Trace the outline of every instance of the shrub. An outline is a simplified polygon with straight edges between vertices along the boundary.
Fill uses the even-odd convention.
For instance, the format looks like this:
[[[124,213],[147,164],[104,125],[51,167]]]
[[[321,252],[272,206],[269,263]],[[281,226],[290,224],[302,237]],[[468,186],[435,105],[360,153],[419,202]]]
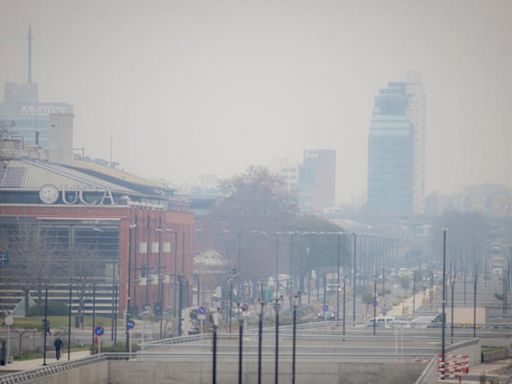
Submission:
[[[64,316],[68,314],[68,307],[64,303],[56,302],[48,302],[47,308],[47,312],[48,316]],[[44,305],[37,304],[29,308],[27,312],[27,316],[44,316],[45,312],[45,308]]]

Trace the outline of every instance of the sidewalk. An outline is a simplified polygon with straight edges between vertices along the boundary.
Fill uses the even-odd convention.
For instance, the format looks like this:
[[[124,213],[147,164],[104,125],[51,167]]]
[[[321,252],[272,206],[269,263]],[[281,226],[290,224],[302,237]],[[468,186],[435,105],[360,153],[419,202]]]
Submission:
[[[2,371],[12,372],[17,371],[23,371],[35,369],[42,367],[43,361],[42,357],[37,359],[18,361],[14,361],[11,363],[4,366],[0,366],[0,375],[6,373]],[[46,358],[47,365],[52,365],[66,363],[67,361],[67,351],[64,350],[60,360],[58,362],[55,358],[55,353],[51,350],[47,355],[47,360]],[[71,352],[70,356],[71,360],[76,360],[90,356],[90,351],[77,351],[75,352]]]

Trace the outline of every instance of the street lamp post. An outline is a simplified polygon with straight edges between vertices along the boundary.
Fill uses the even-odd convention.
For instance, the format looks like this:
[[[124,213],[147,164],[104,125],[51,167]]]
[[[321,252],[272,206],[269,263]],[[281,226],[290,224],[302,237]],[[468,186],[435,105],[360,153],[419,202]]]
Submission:
[[[43,365],[46,366],[46,351],[47,341],[48,321],[48,310],[47,312],[48,306],[48,289],[46,286],[45,291],[44,314],[44,323],[43,330],[44,334],[43,339]],[[9,357],[8,355],[7,358]]]
[[[146,257],[145,274],[146,278],[145,297],[145,306],[149,306],[149,288],[150,286],[148,276],[149,276],[150,268],[150,264],[151,242],[151,235],[150,230],[151,218],[148,214],[147,219],[146,248]]]
[[[245,317],[247,313],[248,307],[247,303],[242,305],[241,307],[239,303],[237,303],[239,318],[239,357],[238,380],[238,384],[242,384],[243,370],[243,332]]]
[[[451,336],[451,344],[453,344],[454,334],[454,294],[456,279],[456,270],[454,266],[451,282]]]
[[[96,317],[96,286],[94,281],[93,285],[93,289],[92,316],[92,343],[94,349],[95,341],[95,337]]]
[[[69,286],[68,307],[68,328],[67,349],[67,358],[68,362],[70,360],[71,342],[71,326],[72,306],[72,285],[70,281]]]
[[[346,321],[346,279],[344,275],[343,277],[343,318],[342,329],[343,341],[345,341]]]
[[[413,272],[413,293],[412,304],[413,306],[412,311],[414,315],[416,311],[416,274],[417,273]],[[383,291],[383,296],[384,294],[384,289]]]
[[[337,326],[339,326],[340,302],[340,251],[340,235],[338,232],[337,237],[337,270],[336,274],[337,278],[336,291],[336,322]]]
[[[162,245],[162,237],[163,229],[161,228],[162,224],[162,220],[160,216],[159,219],[158,228],[155,229],[158,233],[158,247],[157,270],[157,283],[158,283],[157,287],[158,307],[159,329],[159,338],[162,339],[163,337],[163,311],[162,288],[161,267]]]
[[[296,333],[297,313],[297,309],[299,301],[299,297],[300,293],[298,291],[297,293],[294,297],[293,302],[293,312],[292,345],[292,384],[295,384],[296,376]]]
[[[443,237],[443,266],[442,285],[443,283],[442,290],[442,336],[441,355],[441,359],[443,366],[443,373],[442,378],[445,378],[446,365],[445,358],[445,338],[446,316],[445,310],[446,302],[446,247],[447,227],[442,227]]]
[[[213,320],[213,354],[212,365],[212,384],[216,384],[216,380],[217,374],[216,370],[217,366],[216,364],[217,356],[217,329],[219,321],[219,309],[217,309],[217,311],[212,314]]]
[[[127,290],[126,308],[125,331],[125,352],[129,352],[130,338],[130,330],[128,326],[128,321],[131,316],[131,283],[132,273],[131,269],[132,255],[132,237],[133,229],[136,228],[136,224],[131,224],[129,228],[129,232],[128,257],[128,267]]]
[[[353,288],[352,286],[353,292],[353,326],[355,326],[356,320],[356,276],[357,254],[357,237],[356,233],[352,233],[353,237]]]
[[[475,267],[474,280],[474,288],[473,307],[473,337],[476,338],[476,314],[477,296],[477,291],[478,277],[477,272]]]
[[[377,298],[377,275],[375,275],[374,279],[374,283],[373,302],[373,336],[377,335],[376,334],[376,318]]]
[[[281,304],[280,303],[280,299],[276,297],[274,305],[275,315],[275,369],[274,384],[278,384],[279,380],[279,313]]]
[[[279,296],[279,233],[276,233],[275,257],[275,280],[274,284],[275,288],[275,298],[277,299]]]
[[[257,382],[260,384],[262,383],[262,344],[263,326],[264,306],[265,304],[262,298],[260,299],[259,300],[260,306],[260,310],[258,314],[258,377]]]

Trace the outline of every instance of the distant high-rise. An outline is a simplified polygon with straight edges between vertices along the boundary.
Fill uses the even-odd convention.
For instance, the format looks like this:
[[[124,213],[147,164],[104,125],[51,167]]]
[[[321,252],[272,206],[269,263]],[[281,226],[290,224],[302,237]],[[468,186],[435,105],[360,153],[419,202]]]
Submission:
[[[367,205],[369,210],[377,212],[401,214],[422,213],[424,209],[424,168],[425,146],[425,97],[422,84],[416,77],[407,82],[390,82],[386,88],[381,89],[375,99],[375,103],[370,127],[368,153],[368,188]]]
[[[37,146],[49,152],[49,161],[63,163],[70,163],[72,158],[73,107],[69,104],[63,103],[45,103],[39,101],[37,84],[32,82],[32,34],[29,28],[28,41],[28,70],[26,83],[5,83],[4,102],[0,102],[0,127],[8,128],[8,136],[21,139],[24,146]]]
[[[335,207],[336,179],[336,151],[324,149],[306,149],[304,152],[303,164],[299,168],[298,186],[299,196],[299,203],[302,211],[309,213],[323,214],[325,208]]]

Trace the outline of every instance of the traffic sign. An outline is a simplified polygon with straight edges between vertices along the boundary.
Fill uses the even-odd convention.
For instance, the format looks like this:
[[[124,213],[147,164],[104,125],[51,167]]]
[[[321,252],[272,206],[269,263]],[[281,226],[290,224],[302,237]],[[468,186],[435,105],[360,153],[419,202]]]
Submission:
[[[7,315],[4,320],[5,324],[8,326],[12,326],[14,323],[14,319],[12,315]]]
[[[205,315],[207,312],[206,308],[203,306],[199,306],[197,310],[197,313],[200,315]]]
[[[134,328],[136,324],[135,325],[135,321],[131,320],[128,320],[127,322],[127,326],[128,330],[130,330]]]
[[[95,335],[98,336],[102,336],[104,333],[104,328],[101,326],[97,326],[95,329]]]
[[[322,307],[322,311],[324,312],[328,312],[329,310],[329,306],[327,304],[323,304]]]

